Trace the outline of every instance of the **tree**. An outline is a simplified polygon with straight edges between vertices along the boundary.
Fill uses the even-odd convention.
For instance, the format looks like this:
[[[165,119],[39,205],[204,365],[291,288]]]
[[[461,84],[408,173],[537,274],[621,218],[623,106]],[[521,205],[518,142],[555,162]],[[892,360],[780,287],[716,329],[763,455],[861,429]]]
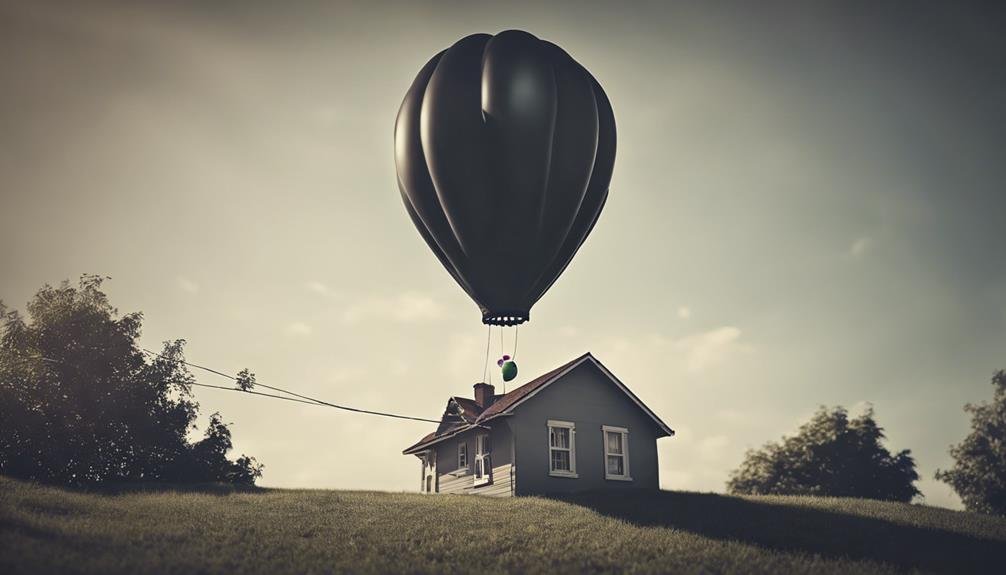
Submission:
[[[822,407],[794,436],[782,438],[781,443],[770,442],[758,450],[749,450],[740,467],[732,472],[726,487],[731,494],[777,494],[838,496],[900,501],[907,502],[920,493],[913,483],[919,478],[909,449],[893,455],[880,443],[886,436],[875,421],[872,406],[859,416],[850,420],[846,409],[837,407],[830,410]]]
[[[0,473],[19,478],[72,485],[138,481],[195,482],[216,481],[252,485],[263,467],[245,455],[232,462],[225,456],[232,446],[230,430],[217,413],[211,416],[203,439],[193,442],[188,439],[198,415],[198,404],[192,399],[191,384],[195,381],[183,362],[184,339],[165,343],[161,356],[148,360],[137,345],[143,314],[133,313],[120,316],[100,288],[104,278],[84,275],[76,288],[64,281],[59,287],[44,286],[26,306],[28,320],[0,305],[0,466]]]
[[[964,410],[972,415],[972,431],[961,443],[950,448],[950,453],[956,464],[949,470],[937,470],[936,478],[949,484],[958,494],[969,511],[1006,516],[1006,371],[1000,370],[992,376],[992,383],[995,389],[992,403],[966,404]]]

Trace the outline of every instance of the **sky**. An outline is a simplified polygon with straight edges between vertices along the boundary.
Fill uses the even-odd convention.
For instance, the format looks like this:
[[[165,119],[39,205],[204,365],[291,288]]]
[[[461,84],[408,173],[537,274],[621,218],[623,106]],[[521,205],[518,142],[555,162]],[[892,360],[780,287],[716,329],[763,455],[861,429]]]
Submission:
[[[353,406],[437,418],[450,395],[468,395],[483,373],[486,333],[478,311],[425,246],[402,208],[394,167],[393,128],[398,107],[415,74],[430,56],[467,34],[519,28],[561,45],[602,83],[615,109],[619,143],[608,203],[592,235],[519,332],[518,385],[589,350],[678,433],[658,442],[663,488],[719,492],[746,451],[792,432],[821,405],[844,405],[856,414],[871,403],[893,450],[913,450],[925,503],[960,508],[959,499],[932,474],[953,464],[947,449],[970,429],[962,404],[991,398],[990,375],[1006,365],[1006,43],[1003,13],[979,12],[962,4],[834,3],[357,3],[177,2],[61,3],[0,1],[0,299],[20,310],[40,286],[89,273],[108,275],[107,292],[121,312],[144,312],[143,346],[184,337],[189,361],[234,373],[247,366],[263,382]],[[418,490],[419,462],[400,451],[430,431],[430,424],[384,419],[200,388],[195,393],[205,415],[219,410],[232,425],[236,450],[266,464],[262,485],[281,487]],[[198,372],[202,383],[227,383]]]

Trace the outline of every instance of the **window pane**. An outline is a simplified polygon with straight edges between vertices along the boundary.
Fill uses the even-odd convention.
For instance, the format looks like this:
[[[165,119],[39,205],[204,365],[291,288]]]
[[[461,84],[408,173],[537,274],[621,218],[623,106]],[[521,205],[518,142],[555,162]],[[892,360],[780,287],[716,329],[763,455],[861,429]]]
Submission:
[[[554,427],[550,429],[550,445],[553,447],[568,449],[569,447],[569,438],[570,430],[567,428],[562,428]]]
[[[615,454],[622,454],[622,434],[619,432],[607,432],[607,452]]]
[[[476,459],[475,470],[475,477],[477,478],[481,478],[482,476],[482,460],[480,459]]]
[[[551,465],[553,471],[570,471],[570,455],[568,451],[560,450],[551,450]]]
[[[622,456],[609,455],[607,458],[607,473],[610,475],[624,475],[624,460]]]

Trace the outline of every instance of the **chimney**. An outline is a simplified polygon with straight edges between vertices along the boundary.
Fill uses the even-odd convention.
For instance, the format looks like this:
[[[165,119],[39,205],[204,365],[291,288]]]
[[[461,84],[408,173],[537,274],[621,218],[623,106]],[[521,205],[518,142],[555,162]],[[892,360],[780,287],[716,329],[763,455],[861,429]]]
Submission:
[[[493,403],[494,397],[494,386],[483,382],[474,384],[474,398],[476,403],[483,409],[487,408]]]

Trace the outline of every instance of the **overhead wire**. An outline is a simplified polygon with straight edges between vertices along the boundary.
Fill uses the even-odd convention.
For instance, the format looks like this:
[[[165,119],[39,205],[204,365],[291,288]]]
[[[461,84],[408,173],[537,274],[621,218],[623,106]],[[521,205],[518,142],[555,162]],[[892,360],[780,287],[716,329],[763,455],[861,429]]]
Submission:
[[[323,404],[316,402],[290,397],[247,390],[230,387],[220,386],[195,382],[186,382],[182,384],[217,389],[222,390],[242,392],[266,397],[319,406],[324,406]]]
[[[256,382],[256,386],[287,394],[296,398],[303,403],[310,403],[352,412],[379,416],[400,419],[437,423],[441,421],[430,419],[356,408],[332,403],[308,396],[296,393],[285,389]],[[206,371],[213,374],[237,381],[237,377],[228,374],[217,370],[183,360],[174,359],[143,348],[144,353],[170,361],[177,361],[191,367]],[[212,386],[205,384],[197,384],[204,387],[212,387],[231,391],[235,391],[285,399],[292,399],[243,389],[218,386]]]
[[[243,393],[277,399],[312,405],[324,406],[351,412],[392,418],[435,423],[440,423],[440,420],[431,419],[357,408],[332,403],[293,392],[277,387],[255,382],[256,386],[287,394],[292,397],[278,395],[231,387],[220,386],[195,382],[179,382],[185,385],[189,385]],[[185,361],[172,358],[141,348],[144,353],[170,361],[175,361],[237,382],[236,377],[215,369]],[[71,365],[66,362],[39,355],[35,358],[46,362],[64,365]]]

